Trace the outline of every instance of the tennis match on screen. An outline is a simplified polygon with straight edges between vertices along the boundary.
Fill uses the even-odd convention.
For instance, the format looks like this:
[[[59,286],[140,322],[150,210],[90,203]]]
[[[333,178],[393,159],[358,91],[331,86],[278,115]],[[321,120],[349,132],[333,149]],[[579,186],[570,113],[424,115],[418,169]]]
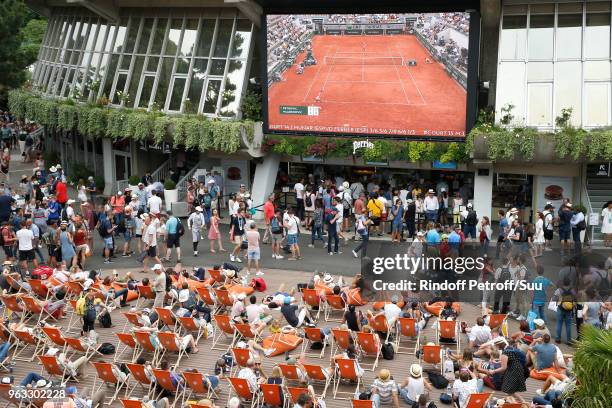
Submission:
[[[410,136],[443,137],[465,137],[466,126],[469,28],[470,14],[461,12],[443,13],[371,14],[295,15],[266,15],[268,104],[267,129],[272,132],[355,134],[370,134],[403,137]]]

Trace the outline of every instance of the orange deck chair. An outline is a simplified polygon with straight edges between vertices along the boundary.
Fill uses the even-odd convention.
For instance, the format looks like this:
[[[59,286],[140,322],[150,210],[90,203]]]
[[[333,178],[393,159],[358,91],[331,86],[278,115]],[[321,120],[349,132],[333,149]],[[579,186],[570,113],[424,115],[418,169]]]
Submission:
[[[317,320],[319,317],[322,309],[324,309],[324,304],[321,300],[320,296],[318,294],[316,289],[312,289],[304,288],[302,291],[302,302],[306,305],[310,307],[311,313],[314,313],[316,310],[316,316],[314,316]]]
[[[249,349],[233,348],[231,350],[234,359],[234,363],[231,368],[230,373],[237,371],[247,366],[247,362],[251,357],[251,353]]]
[[[62,385],[65,385],[70,379],[77,382],[79,380],[72,376],[64,369],[60,366],[56,356],[38,355],[37,356],[42,365],[44,370],[48,373],[50,377],[55,378],[59,378]]]
[[[523,406],[523,404],[521,403],[505,403],[500,407],[503,408],[522,408]]]
[[[41,307],[33,297],[29,296],[22,296],[23,305],[26,312],[32,315],[32,317],[37,316],[36,322],[37,326],[41,321],[45,321],[50,318],[55,321],[57,321],[57,319],[43,307]]]
[[[62,334],[60,328],[47,326],[42,328],[43,332],[49,340],[51,342],[57,346],[64,352],[67,346],[66,338]]]
[[[391,335],[398,337],[397,336],[397,328],[391,328],[388,326],[386,318],[384,314],[379,314],[367,318],[368,323],[373,330],[377,332],[385,333],[386,335],[385,341],[386,343]]]
[[[186,388],[185,391],[185,400],[187,400],[193,396],[198,396],[204,398],[218,398],[218,397],[213,388],[209,384],[208,378],[203,374],[198,372],[194,372],[184,371],[182,374],[185,381]]]
[[[238,396],[242,401],[250,403],[250,407],[258,407],[259,405],[260,395],[258,390],[250,391],[249,385],[246,379],[234,377],[228,377],[228,380],[231,386],[228,393],[228,402],[234,394]]]
[[[177,402],[182,399],[185,389],[184,387],[179,388],[172,383],[170,370],[153,369],[152,370],[156,380],[156,384],[165,390],[175,395],[174,401],[169,405],[173,407]]]
[[[122,380],[115,375],[112,369],[112,363],[108,362],[91,362],[92,366],[96,369],[97,376],[92,387],[93,391],[92,396],[105,386],[109,386],[114,387],[114,392],[108,403],[110,405],[116,400],[119,393],[124,387],[127,393],[128,382],[129,376],[124,380]],[[98,387],[96,388],[98,381],[99,381]]]
[[[75,299],[67,299],[67,305],[70,312],[70,318],[67,325],[63,330],[67,333],[80,333],[82,325],[81,316],[77,312],[76,308],[77,300]]]
[[[215,288],[213,290],[215,294],[217,302],[217,306],[220,307],[226,307],[230,308],[232,307],[234,302],[231,296],[229,291],[224,289],[219,289]]]
[[[124,333],[128,327],[129,323],[130,324],[135,328],[142,327],[142,325],[139,321],[138,318],[138,314],[133,312],[122,312],[123,316],[127,319],[126,320],[125,324],[123,328]]]
[[[377,334],[373,333],[357,332],[356,335],[356,344],[360,353],[362,357],[369,357],[375,360],[371,363],[361,363],[362,367],[366,368],[366,366],[370,366],[373,372],[377,367],[379,358],[381,354],[382,348],[382,344]]]
[[[225,280],[222,274],[222,271],[218,269],[212,269],[212,268],[207,270],[211,278],[213,279],[214,283],[223,283]]]
[[[491,314],[489,317],[488,325],[490,329],[494,329],[503,325],[506,320],[507,316],[507,314]]]
[[[45,342],[41,339],[32,335],[29,331],[25,330],[13,330],[13,335],[17,341],[16,348],[13,355],[13,359],[19,361],[33,361],[38,353],[43,351],[45,346]],[[34,347],[33,352],[27,353],[32,357],[21,357],[21,354],[30,346]]]
[[[122,404],[123,408],[142,408],[142,401],[139,399],[120,399],[120,400]]]
[[[321,365],[312,364],[308,364],[304,363],[303,366],[310,383],[316,382],[323,384],[324,388],[321,394],[322,398],[325,398],[328,387],[331,381],[331,376],[323,369]]]
[[[420,331],[417,326],[417,321],[415,318],[411,318],[399,317],[397,324],[398,330],[398,334],[396,338],[396,345],[397,353],[406,354],[415,354],[419,347],[420,343]],[[406,343],[409,343],[409,346],[405,347],[406,351],[402,351],[402,339],[407,338]],[[411,345],[414,344],[414,347]]]
[[[436,338],[439,344],[441,341],[442,343],[455,344],[457,355],[460,351],[460,342],[461,336],[458,327],[458,322],[453,320],[438,320],[436,323]]]
[[[154,301],[155,297],[155,294],[151,286],[147,286],[139,284],[136,286],[136,290],[138,293],[138,298],[135,306],[138,310],[145,302],[150,301]]]
[[[212,306],[214,311],[216,305],[216,301],[214,297],[211,292],[210,288],[206,287],[199,287],[195,289],[201,301],[203,301],[206,305],[211,306]]]
[[[7,295],[5,296],[0,296],[0,299],[5,306],[4,317],[6,318],[10,317],[10,313],[16,313],[20,317],[19,322],[23,322],[26,316],[24,309],[18,301],[19,297],[18,295]]]
[[[321,358],[324,356],[326,347],[328,346],[329,341],[327,337],[322,335],[320,328],[312,327],[304,327],[305,340],[303,344],[302,351],[303,354],[310,356]],[[322,343],[323,345],[321,352],[317,354],[313,353],[305,353],[313,343]]]
[[[437,366],[439,365],[440,371],[442,374],[443,370],[443,365],[442,346],[438,345],[424,345],[422,351],[420,355],[419,363],[421,366],[425,363],[431,364]]]
[[[235,330],[231,322],[230,316],[226,315],[216,314],[212,318],[216,325],[216,329],[213,333],[213,339],[211,349],[216,350],[222,350],[227,351],[233,346],[235,338]],[[224,343],[223,340],[229,340],[229,343]]]
[[[65,340],[67,345],[73,352],[73,354],[79,353],[84,355],[88,359],[92,357],[94,354],[98,354],[100,357],[104,355],[97,350],[101,344],[97,344],[93,346],[88,345],[84,346],[80,338],[74,338],[66,337]]]
[[[174,365],[175,367],[179,365],[182,358],[186,355],[188,356],[186,348],[180,347],[176,342],[181,343],[181,340],[175,332],[158,332],[157,335],[159,342],[159,344],[162,349],[161,355],[159,357],[160,361],[166,353],[173,353],[177,355],[177,360]]]
[[[262,340],[260,336],[254,333],[251,328],[250,324],[246,323],[234,323],[234,327],[236,334],[235,342],[241,340],[247,341],[250,340],[256,340],[254,341],[259,342]]]
[[[48,288],[44,284],[42,280],[38,279],[30,279],[26,282],[28,282],[32,289],[32,292],[36,294],[37,296],[43,300],[47,300],[51,293]]]
[[[139,347],[133,335],[130,333],[115,332],[118,339],[118,343],[116,348],[117,352],[115,354],[114,361],[124,361],[120,359],[127,350],[132,350],[131,356],[132,357],[125,361],[135,361],[140,355],[139,351]]]
[[[150,333],[136,330],[134,330],[134,337],[139,346],[141,353],[144,352],[151,353],[152,355],[151,363],[154,364],[158,361],[158,356],[160,353],[151,342],[150,337]]]
[[[282,364],[278,364],[278,365],[285,380],[290,381],[299,381],[302,379],[298,371],[298,367],[296,365]]]
[[[351,339],[351,334],[350,330],[332,329],[332,337],[333,341],[332,350],[332,356],[337,354],[338,349],[345,351],[349,347]]]
[[[343,298],[339,295],[326,295],[326,304],[324,317],[326,321],[341,321],[345,311],[346,311],[346,304]],[[338,318],[332,318],[332,313],[339,312],[341,316]]]
[[[68,281],[63,284],[66,286],[66,298],[69,299],[78,299],[81,295],[84,289],[82,283],[78,281]]]
[[[374,402],[371,400],[354,400],[353,398],[352,403],[352,407],[355,408],[374,408]]]
[[[12,384],[0,384],[0,398],[17,407],[21,407],[23,403],[23,401],[21,401],[16,398],[15,397],[15,393],[10,391],[14,389]],[[27,402],[25,405],[27,406]]]
[[[143,395],[150,396],[153,389],[153,383],[147,375],[146,372],[145,366],[141,364],[131,363],[127,362],[126,365],[131,375],[131,377],[141,388],[146,393]],[[132,394],[136,386],[136,383],[130,390],[128,385],[128,389],[127,393],[128,396]]]
[[[309,392],[308,388],[302,387],[286,387],[289,395],[290,400],[292,404],[296,404],[298,399],[301,394],[308,394]]]
[[[334,384],[333,399],[352,399],[361,388],[361,376],[358,374],[355,360],[349,359],[336,359],[336,373],[334,377]],[[340,384],[342,380],[349,380],[356,383],[356,386],[354,390],[349,392],[342,392],[338,391]],[[348,397],[340,397],[337,395],[348,395]]]
[[[157,313],[160,321],[164,323],[164,325],[168,326],[172,331],[177,332],[180,328],[177,323],[176,317],[171,309],[163,307],[156,307],[155,310]]]
[[[492,394],[493,393],[474,393],[470,395],[466,405],[466,408],[484,408],[486,405]]]
[[[269,407],[283,407],[287,404],[284,402],[283,387],[279,384],[260,384],[259,387],[260,387],[261,403]]]
[[[208,331],[206,325],[201,325],[197,322],[195,318],[190,316],[184,317],[177,317],[179,323],[185,334],[192,334],[197,344],[203,336],[206,340],[208,337]]]

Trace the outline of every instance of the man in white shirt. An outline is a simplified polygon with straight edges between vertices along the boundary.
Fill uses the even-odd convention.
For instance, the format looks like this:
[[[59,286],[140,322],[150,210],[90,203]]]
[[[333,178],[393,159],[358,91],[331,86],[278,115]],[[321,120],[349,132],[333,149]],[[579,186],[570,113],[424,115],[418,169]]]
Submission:
[[[284,226],[287,230],[287,244],[290,245],[292,256],[287,260],[296,260],[301,259],[301,255],[299,246],[298,242],[299,228],[300,219],[294,215],[292,208],[289,208],[287,212],[283,217],[284,222]]]
[[[362,183],[358,180],[357,180],[350,185],[349,189],[353,200],[357,200],[360,196],[365,190],[365,189]]]
[[[474,393],[478,393],[478,389],[483,387],[478,383],[482,383],[482,380],[477,380],[475,372],[470,371],[466,370],[461,370],[459,375],[459,379],[456,379],[453,384],[453,398],[458,404],[459,408],[466,408],[470,395]]]
[[[35,269],[38,265],[38,264],[35,258],[35,253],[33,247],[34,235],[32,231],[27,228],[27,222],[22,220],[21,225],[21,229],[16,233],[16,237],[18,242],[19,256],[19,261],[21,262],[23,271],[28,271],[28,263],[32,261]]]
[[[585,218],[584,214],[581,210],[577,210],[573,215],[570,222],[572,229],[572,238],[574,245],[575,254],[580,254],[582,249],[581,240],[581,233],[586,227]]]
[[[296,216],[301,219],[305,218],[304,217],[304,191],[305,187],[303,183],[305,182],[303,176],[294,186],[294,191],[296,194]]]
[[[157,253],[157,232],[158,220],[153,218],[147,214],[143,214],[142,217],[144,221],[143,233],[142,234],[142,239],[144,246],[145,256],[143,260],[143,271],[147,272],[147,262],[149,258],[153,259],[157,264],[161,264],[160,260]]]
[[[157,196],[157,192],[154,190],[152,191],[151,192],[151,197],[148,199],[147,204],[149,209],[149,213],[157,218],[161,212],[162,205],[162,201],[160,197]]]
[[[393,295],[391,299],[391,303],[385,303],[382,314],[384,314],[389,328],[394,327],[398,317],[401,315],[401,309],[397,305],[399,300],[397,295]]]
[[[484,319],[481,317],[477,317],[476,325],[471,328],[466,329],[469,341],[470,347],[477,348],[481,345],[491,340],[491,330],[489,326],[485,325]]]
[[[548,202],[543,213],[544,220],[544,224],[543,228],[545,243],[545,251],[552,251],[552,246],[554,223],[554,206]]]
[[[424,208],[427,221],[434,222],[436,221],[439,208],[439,203],[437,198],[433,189],[429,189],[427,195],[424,200]]]
[[[249,299],[250,304],[245,308],[248,321],[249,324],[252,324],[259,320],[260,315],[263,311],[262,306],[256,303],[257,299],[255,295],[251,295]]]
[[[238,373],[238,377],[246,380],[249,386],[250,392],[256,392],[258,388],[257,381],[257,377],[254,371],[254,359],[248,359],[245,367],[241,369]]]

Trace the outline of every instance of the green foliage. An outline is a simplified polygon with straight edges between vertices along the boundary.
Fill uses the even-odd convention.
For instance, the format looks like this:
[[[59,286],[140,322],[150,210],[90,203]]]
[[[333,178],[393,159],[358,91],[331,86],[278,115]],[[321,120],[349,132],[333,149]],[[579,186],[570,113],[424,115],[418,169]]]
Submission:
[[[243,97],[241,107],[242,115],[244,119],[255,121],[262,121],[262,93],[257,93],[251,90],[248,90]]]
[[[27,80],[29,72],[26,68],[35,62],[42,42],[47,20],[40,20],[37,15],[30,13],[23,0],[2,0],[0,4],[0,48],[0,106],[6,106],[8,90],[21,86]]]
[[[59,154],[57,151],[45,150],[43,152],[43,157],[45,161],[45,162],[48,167],[55,164],[60,163],[61,159]]]
[[[569,393],[574,399],[573,408],[603,408],[608,407],[612,398],[612,362],[612,331],[597,329],[590,325],[583,325],[581,329],[581,338],[574,356],[573,369],[577,379],[577,384]]]
[[[127,120],[125,124],[125,137],[132,138],[136,140],[143,140],[149,138],[152,134],[154,122],[154,118],[149,114],[143,111],[137,111],[127,115]]]
[[[504,105],[500,110],[501,114],[500,123],[505,126],[509,125],[511,124],[513,119],[514,119],[514,115],[511,113],[515,106],[512,104],[507,103],[509,104]]]
[[[105,186],[105,181],[103,177],[101,176],[94,176],[94,181],[97,189],[99,190],[103,190]]]
[[[171,122],[170,117],[157,115],[154,118],[153,130],[152,131],[153,141],[157,144],[161,143],[165,139],[169,136],[168,127]]]
[[[86,180],[90,176],[94,175],[93,169],[92,171],[87,165],[75,162],[71,163],[68,175],[69,181],[74,183],[78,183],[80,179],[81,180]]]
[[[62,130],[69,131],[73,130],[76,126],[77,120],[77,109],[74,105],[68,104],[60,104],[57,108],[57,127]]]
[[[106,136],[115,139],[120,139],[125,137],[124,131],[124,127],[126,124],[126,109],[114,109],[109,111],[107,117],[107,121]]]
[[[140,178],[136,175],[131,175],[128,179],[129,186],[130,185],[135,186],[139,184],[140,182]]]
[[[164,182],[164,189],[167,190],[172,190],[176,189],[176,183],[172,180],[170,179],[166,179]]]

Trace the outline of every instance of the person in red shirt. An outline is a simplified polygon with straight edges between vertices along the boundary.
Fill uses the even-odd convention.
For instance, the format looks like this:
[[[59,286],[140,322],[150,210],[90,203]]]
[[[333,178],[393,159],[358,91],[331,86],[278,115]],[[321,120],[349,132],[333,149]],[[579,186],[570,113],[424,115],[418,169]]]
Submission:
[[[359,235],[356,231],[357,227],[357,220],[358,222],[360,216],[365,213],[366,209],[365,198],[365,193],[361,193],[359,197],[354,202],[354,216],[356,221],[355,224],[355,234],[353,238],[353,239],[357,239],[358,234]]]
[[[16,239],[15,233],[12,229],[8,221],[7,221],[2,224],[2,228],[0,230],[1,235],[2,233],[3,243],[3,249],[5,253],[6,257],[6,261],[14,261],[14,252],[13,250]]]
[[[66,183],[62,182],[60,178],[57,182],[56,187],[56,200],[62,207],[63,208],[68,200],[67,187]]]
[[[271,194],[268,199],[264,204],[263,208],[266,227],[264,235],[262,242],[267,244],[271,238],[271,221],[274,216],[275,212],[275,207],[274,203],[275,195]]]

